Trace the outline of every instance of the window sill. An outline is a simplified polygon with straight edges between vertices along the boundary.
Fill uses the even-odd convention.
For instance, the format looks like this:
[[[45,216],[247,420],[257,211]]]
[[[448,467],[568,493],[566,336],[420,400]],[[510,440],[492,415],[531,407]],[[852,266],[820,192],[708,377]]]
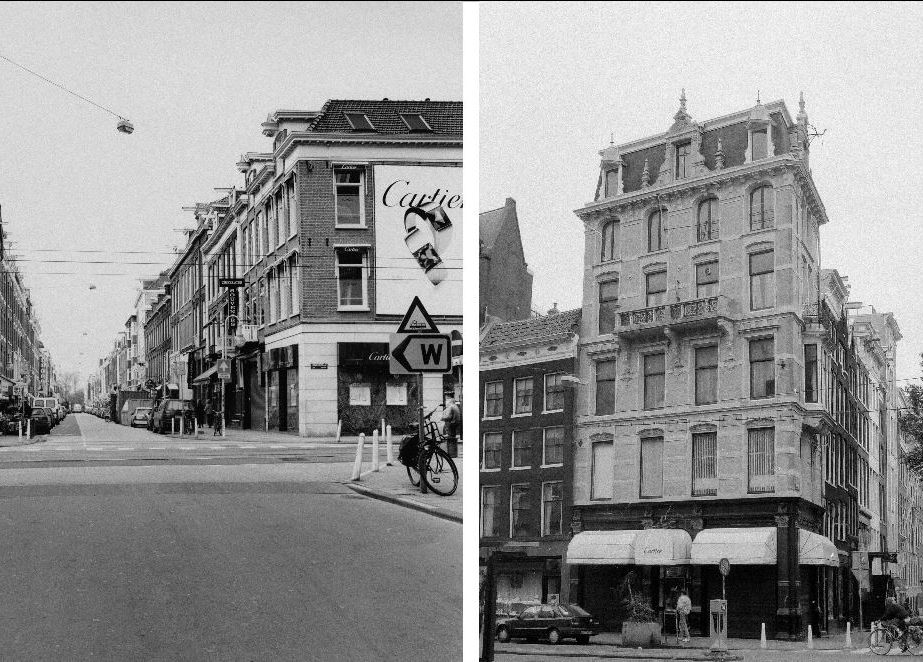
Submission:
[[[565,410],[562,408],[560,409],[550,410],[546,410],[541,412],[542,415],[551,414],[561,413]]]
[[[516,471],[529,470],[533,468],[530,466],[526,466],[518,467],[514,466],[509,468],[512,471]]]
[[[480,420],[482,421],[492,421],[501,420],[503,419],[502,414],[501,416],[498,416],[484,417]]]
[[[511,415],[511,418],[522,418],[529,417],[533,415],[532,412],[527,412],[523,413],[515,413]]]
[[[719,238],[701,240],[696,242],[694,246],[699,246],[715,244],[720,244],[721,240],[719,236]]]
[[[501,467],[489,468],[483,468],[483,466],[480,470],[481,473],[495,473],[500,472],[502,468]]]
[[[365,230],[369,227],[365,224],[355,224],[345,225],[335,224],[335,230]]]
[[[563,463],[557,463],[555,464],[544,464],[540,465],[540,469],[560,468],[564,467]]]
[[[369,312],[370,308],[367,306],[338,306],[337,311],[340,312]]]

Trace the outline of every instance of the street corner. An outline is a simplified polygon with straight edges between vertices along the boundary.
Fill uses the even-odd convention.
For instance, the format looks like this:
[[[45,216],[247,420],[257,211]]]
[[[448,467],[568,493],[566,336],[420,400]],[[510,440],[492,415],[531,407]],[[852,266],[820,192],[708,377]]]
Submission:
[[[431,494],[428,496],[420,494],[416,496],[411,496],[405,492],[385,489],[380,487],[373,487],[363,483],[354,481],[344,481],[343,484],[359,494],[413,510],[425,513],[439,518],[458,523],[463,521],[462,509],[460,499],[457,504],[452,502],[444,503],[437,501],[440,497]]]

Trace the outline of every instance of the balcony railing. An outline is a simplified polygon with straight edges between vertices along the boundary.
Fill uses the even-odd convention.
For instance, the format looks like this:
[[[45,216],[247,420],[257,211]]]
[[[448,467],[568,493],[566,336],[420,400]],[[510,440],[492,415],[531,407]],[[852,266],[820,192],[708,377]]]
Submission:
[[[629,335],[663,327],[678,328],[714,323],[720,315],[719,296],[713,296],[689,301],[666,304],[630,311],[619,313],[620,328],[616,332],[623,335]]]

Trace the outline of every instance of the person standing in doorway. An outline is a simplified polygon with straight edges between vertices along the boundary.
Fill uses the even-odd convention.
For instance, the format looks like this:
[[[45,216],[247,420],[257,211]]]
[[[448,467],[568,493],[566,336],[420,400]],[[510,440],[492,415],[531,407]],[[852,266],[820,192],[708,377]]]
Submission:
[[[681,589],[679,597],[676,604],[676,609],[678,617],[678,637],[684,642],[690,642],[690,635],[688,625],[688,618],[692,608],[691,601],[684,589]]]
[[[458,456],[458,437],[461,425],[461,410],[454,397],[454,393],[445,393],[445,410],[442,416],[442,420],[444,423],[444,433],[446,437],[446,449],[449,456],[454,458]]]

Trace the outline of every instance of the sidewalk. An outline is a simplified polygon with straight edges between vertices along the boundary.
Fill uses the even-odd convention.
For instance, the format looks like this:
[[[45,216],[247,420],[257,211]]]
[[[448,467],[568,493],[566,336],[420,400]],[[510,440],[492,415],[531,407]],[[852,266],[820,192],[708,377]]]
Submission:
[[[415,487],[411,484],[405,467],[397,461],[395,452],[394,466],[386,466],[382,450],[380,472],[370,472],[371,464],[363,464],[363,472],[359,482],[350,481],[345,477],[344,483],[353,490],[367,496],[428,513],[441,518],[461,523],[463,508],[462,504],[463,482],[463,475],[461,458],[455,458],[459,473],[458,489],[450,496],[444,497],[430,491],[426,494],[421,494],[419,486]]]

